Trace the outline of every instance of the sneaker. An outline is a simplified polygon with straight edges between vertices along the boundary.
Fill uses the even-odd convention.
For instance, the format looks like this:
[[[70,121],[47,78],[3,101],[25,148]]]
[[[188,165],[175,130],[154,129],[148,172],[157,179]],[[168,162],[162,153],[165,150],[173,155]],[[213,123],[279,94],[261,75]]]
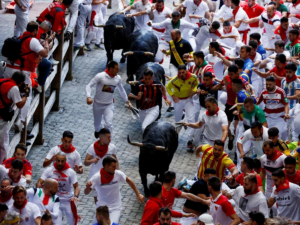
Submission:
[[[103,50],[105,49],[99,45],[101,44],[96,45],[98,44],[95,44],[94,49],[98,49]]]
[[[23,123],[22,123],[20,118],[18,118],[14,124],[15,128],[16,131],[20,132],[23,128],[24,127]]]
[[[52,65],[58,65],[59,63],[60,62],[52,58],[51,61]]]
[[[194,139],[189,140],[187,143],[187,147],[191,149],[194,147],[193,140]]]
[[[188,185],[183,186],[183,189],[185,192],[189,192],[191,188],[191,185],[187,184]]]
[[[42,91],[42,86],[38,85],[39,86],[33,89],[35,90],[39,93],[43,92]]]
[[[233,144],[235,137],[234,135],[231,136],[233,137],[231,141],[229,138],[228,145],[228,149],[231,150],[233,149]]]
[[[167,110],[167,112],[171,112],[174,111],[174,107],[169,107]]]
[[[89,44],[85,44],[84,49],[84,50],[89,51],[91,51],[91,47],[90,49]]]
[[[187,185],[187,180],[184,176],[180,182],[179,181],[178,188],[179,190],[183,188],[183,186]]]

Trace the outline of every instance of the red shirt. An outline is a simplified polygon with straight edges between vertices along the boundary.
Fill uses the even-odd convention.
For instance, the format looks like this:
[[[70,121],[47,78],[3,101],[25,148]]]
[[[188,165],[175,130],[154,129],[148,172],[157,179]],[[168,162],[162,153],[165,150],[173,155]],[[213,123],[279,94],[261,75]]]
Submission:
[[[162,185],[162,196],[163,204],[164,206],[170,208],[171,210],[175,200],[175,198],[179,198],[181,196],[182,192],[177,189],[172,187],[170,190],[171,191],[167,191]]]
[[[250,7],[247,5],[249,4],[244,4],[242,7],[247,14],[249,18],[249,19],[260,16],[265,10],[265,8],[261,6],[257,3],[254,6]],[[249,24],[250,27],[259,27],[259,21],[252,23]]]
[[[245,175],[246,174],[242,173],[236,177],[236,182],[243,186],[244,184],[244,179]],[[251,171],[252,174],[253,172],[256,176],[257,180],[257,186],[259,187],[263,186],[261,178],[258,174],[255,173],[255,171]]]
[[[285,63],[280,70],[276,65],[274,68],[270,70],[270,74],[271,73],[273,72],[280,77],[286,77],[286,73],[285,66],[287,63]],[[279,87],[281,87],[281,80],[277,79],[275,79],[276,85]]]
[[[30,162],[28,160],[24,159],[23,160],[23,173],[24,177],[26,175],[32,175],[32,166]],[[11,164],[16,158],[17,157],[13,157],[11,158],[10,158],[4,161],[3,164],[7,169],[11,168]]]
[[[232,86],[232,82],[229,77],[228,74],[225,78],[228,83],[227,86],[227,97],[228,95],[227,102],[225,102],[229,105],[234,105],[235,103],[235,102],[237,95],[234,91],[233,93]],[[245,86],[248,85],[248,82],[240,76],[237,78],[240,79],[243,81],[244,88],[245,90]],[[221,82],[222,86],[224,84],[223,81]]]
[[[288,179],[288,181],[297,185],[300,185],[300,171],[298,170],[297,169],[295,174],[291,176],[286,174],[286,172],[287,171],[283,170],[285,174],[287,179]]]

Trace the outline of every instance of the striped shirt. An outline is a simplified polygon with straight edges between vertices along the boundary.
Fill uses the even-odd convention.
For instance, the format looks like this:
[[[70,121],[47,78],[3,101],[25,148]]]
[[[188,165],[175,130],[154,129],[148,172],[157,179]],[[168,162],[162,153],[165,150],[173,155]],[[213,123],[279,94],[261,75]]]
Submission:
[[[204,65],[206,66],[203,66],[199,65],[201,66],[194,65],[190,67],[189,72],[193,74],[197,75],[198,79],[199,79],[199,83],[202,83],[203,79],[202,81],[204,74],[207,72],[211,72],[215,77],[213,66],[209,64]]]
[[[288,99],[287,99],[285,91],[283,89],[276,86],[275,91],[271,92],[270,92],[266,89],[263,90],[260,94],[257,99],[257,105],[258,105],[263,101],[265,105],[265,113],[266,117],[276,118],[281,117],[283,117],[285,114],[284,108],[288,103]]]
[[[270,37],[274,36],[274,30],[276,29],[275,25],[276,26],[280,25],[280,18],[275,12],[271,18],[268,17],[266,12],[264,12],[260,17],[262,18],[259,18],[263,21],[267,36]]]
[[[222,154],[217,160],[213,154],[213,147],[207,144],[201,146],[201,150],[203,154],[202,156],[201,163],[199,167],[197,175],[198,179],[203,178],[205,169],[210,168],[211,168],[215,169],[217,173],[217,177],[222,181],[224,177],[226,167],[229,170],[235,167],[234,163],[233,162],[228,155],[224,152]]]
[[[281,82],[281,87],[285,92],[287,96],[294,96],[296,92],[296,90],[299,90],[300,88],[300,80],[298,79],[295,80],[289,83],[288,84],[285,77]],[[292,101],[290,98],[289,102],[289,106],[291,110],[297,103],[297,99],[293,99]]]
[[[145,85],[143,78],[139,83],[139,92],[143,92],[143,94],[141,100],[137,101],[138,103],[137,102],[138,107],[142,110],[148,109],[160,104],[161,103],[162,93],[161,91],[162,85],[161,83],[156,81],[152,81],[151,85]]]

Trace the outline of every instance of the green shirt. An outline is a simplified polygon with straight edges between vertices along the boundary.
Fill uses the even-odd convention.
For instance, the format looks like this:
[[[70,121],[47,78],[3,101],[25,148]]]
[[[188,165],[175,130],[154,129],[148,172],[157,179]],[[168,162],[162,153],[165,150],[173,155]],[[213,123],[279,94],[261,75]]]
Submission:
[[[299,55],[300,43],[297,43],[292,46],[291,43],[293,42],[290,42],[286,47],[287,51],[288,49],[292,57],[293,56]]]
[[[285,12],[289,12],[288,11],[287,7],[283,4],[280,4],[277,9],[277,11],[281,12],[281,13]]]
[[[265,115],[264,111],[259,107],[260,106],[255,105],[255,109],[251,112],[247,112],[244,107],[243,105],[242,107],[243,119],[245,130],[249,129],[251,125],[252,124],[256,121],[260,121],[258,122],[263,123],[267,121]]]

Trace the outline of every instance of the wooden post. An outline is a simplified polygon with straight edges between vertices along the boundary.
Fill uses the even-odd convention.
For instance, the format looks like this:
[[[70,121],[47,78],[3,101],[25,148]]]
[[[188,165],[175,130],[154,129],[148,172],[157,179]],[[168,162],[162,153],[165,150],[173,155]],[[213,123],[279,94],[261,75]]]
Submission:
[[[54,104],[52,108],[54,110],[58,111],[59,109],[60,91],[61,76],[63,61],[62,55],[63,53],[64,35],[64,29],[63,29],[60,35],[60,42],[53,54],[53,58],[59,62],[57,70],[57,73],[51,84],[51,92],[54,90],[56,90],[56,96]]]
[[[71,34],[73,34],[70,40],[70,43],[68,49],[66,53],[65,60],[63,61],[69,61],[69,68],[68,72],[66,76],[66,80],[70,80],[69,81],[73,79],[72,73],[73,57],[73,52],[74,46],[73,48],[74,38],[74,33]]]
[[[39,129],[38,134],[35,140],[34,144],[41,145],[43,144],[43,134],[44,120],[44,116],[45,98],[45,88],[43,85],[42,90],[42,91],[40,94],[40,99],[39,104],[33,116],[33,124],[35,124],[35,122],[39,122]]]
[[[108,10],[109,9],[113,8],[112,7],[112,0],[109,0]]]
[[[2,0],[0,2],[0,10],[2,10]]]

